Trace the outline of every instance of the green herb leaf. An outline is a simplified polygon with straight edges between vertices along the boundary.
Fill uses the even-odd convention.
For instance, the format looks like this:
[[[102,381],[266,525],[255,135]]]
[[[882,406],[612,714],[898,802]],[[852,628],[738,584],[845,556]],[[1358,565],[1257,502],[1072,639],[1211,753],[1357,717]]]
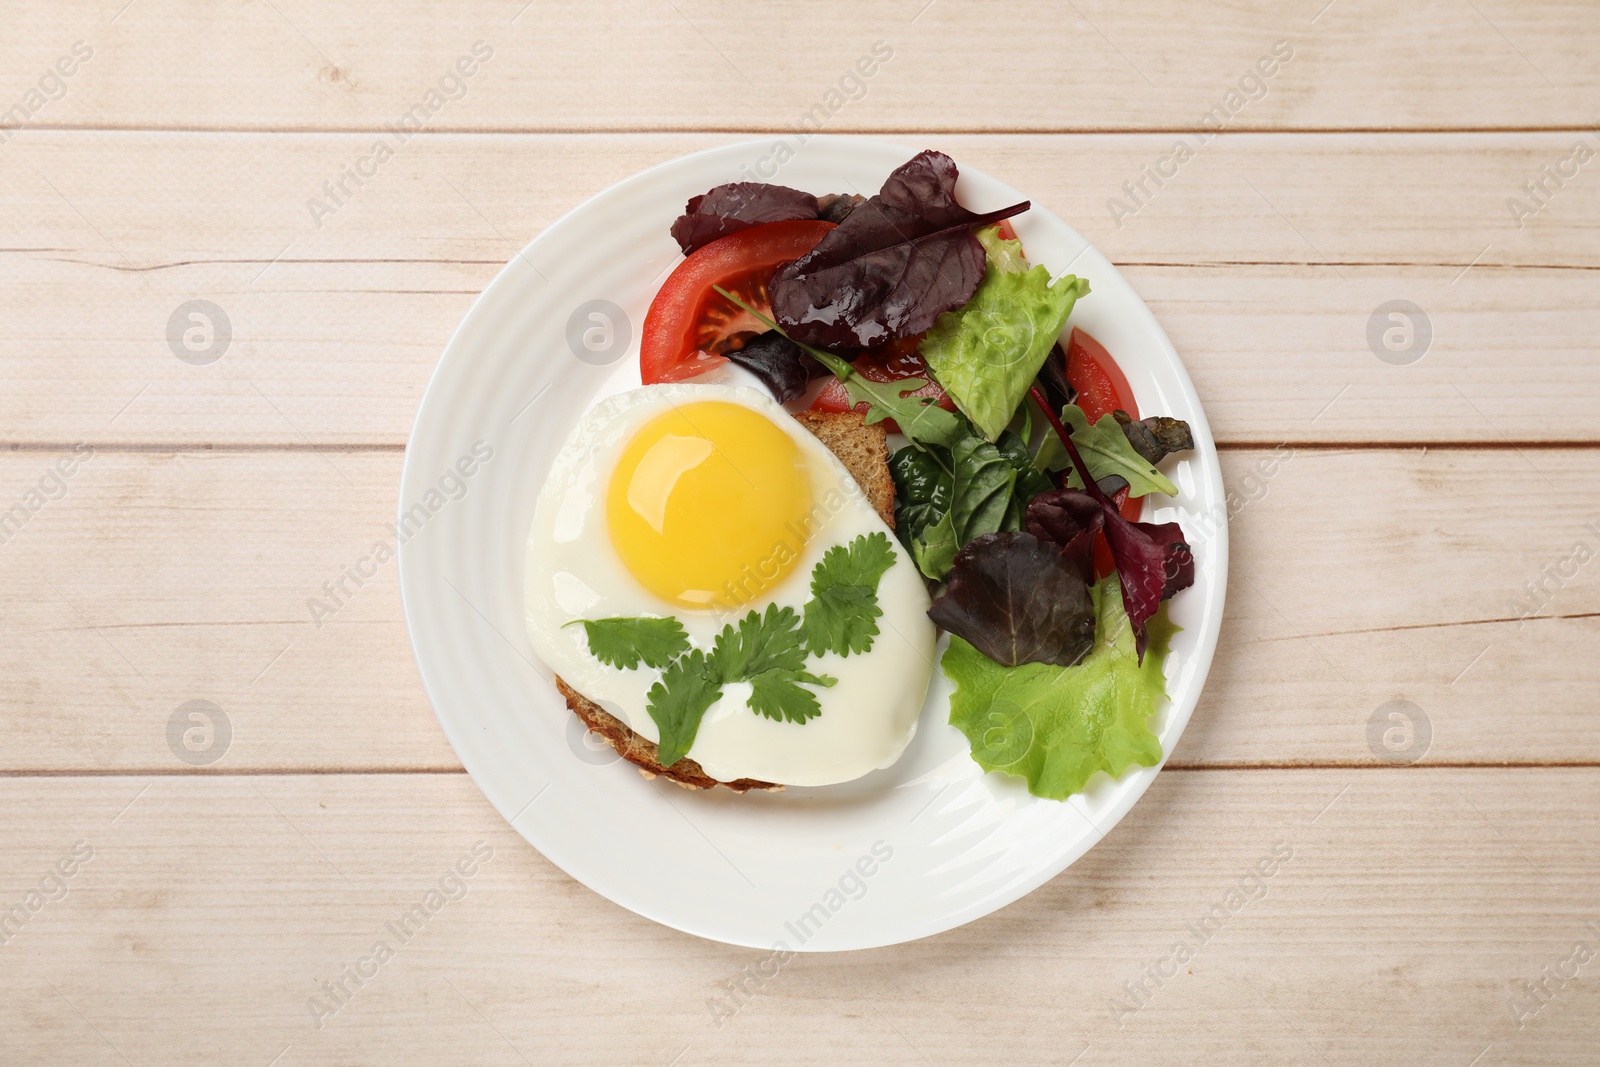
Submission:
[[[806,645],[812,656],[832,651],[844,656],[869,651],[879,631],[875,620],[882,614],[877,602],[877,587],[882,576],[895,562],[894,552],[885,533],[876,532],[859,536],[848,545],[830,547],[813,571],[811,585],[812,599],[805,604],[803,628]]]
[[[1024,529],[1027,504],[1035,497],[1056,488],[1049,476],[1033,465],[1033,458],[1023,438],[1010,430],[1005,430],[994,446],[1016,472],[1012,493],[1000,527],[1001,531],[1020,531]],[[1024,405],[1023,410],[1028,411],[1032,405]]]
[[[1104,415],[1091,427],[1082,409],[1074,404],[1062,409],[1062,421],[1071,432],[1072,439],[1097,482],[1110,475],[1119,476],[1128,483],[1130,496],[1139,497],[1154,493],[1177,495],[1177,486],[1134,449],[1113,414]],[[1053,435],[1046,438],[1035,461],[1036,465],[1048,469],[1059,469],[1069,466],[1065,450],[1059,439]],[[1082,488],[1082,480],[1074,469],[1069,476],[1068,487]]]
[[[802,671],[775,669],[758,674],[751,679],[752,691],[748,704],[752,711],[772,720],[803,723],[820,714],[821,709],[814,691],[804,687],[801,683],[830,687],[836,683],[836,678]]]
[[[950,446],[963,432],[963,426],[957,417],[923,397],[909,397],[904,395],[928,384],[927,379],[911,378],[885,383],[874,382],[857,373],[850,362],[828,351],[795,340],[801,349],[817,360],[845,384],[852,403],[866,402],[870,405],[865,420],[868,425],[892,418],[907,438],[920,446],[935,444]],[[716,292],[784,337],[789,337],[776,322],[720,286],[712,286]]]
[[[669,767],[685,755],[693,743],[703,715],[721,697],[721,680],[709,657],[699,649],[691,649],[667,667],[662,677],[647,693],[647,711],[656,724],[659,732],[658,759],[663,766]]]
[[[1097,770],[1119,778],[1131,765],[1154,766],[1162,759],[1161,745],[1146,723],[1165,695],[1163,667],[1171,636],[1176,630],[1162,612],[1149,621],[1149,645],[1141,664],[1115,575],[1091,589],[1097,616],[1097,639],[1088,656],[1072,668],[1032,662],[1015,667],[1003,667],[955,636],[940,663],[954,684],[949,721],[968,737],[974,758],[983,768],[1023,777],[1033,795],[1059,800],[1081,791]]]
[[[1001,271],[991,264],[973,298],[961,310],[940,315],[919,346],[920,353],[941,385],[987,440],[995,441],[1012,418],[1060,334],[1077,299],[1088,292],[1087,280],[1068,275],[1051,285],[1049,271],[1041,265],[1025,271]]]
[[[680,622],[676,618],[614,617],[597,620],[574,620],[584,625],[590,652],[603,663],[622,669],[634,669],[642,662],[653,668],[665,668],[677,656],[689,648],[687,636]]]
[[[724,682],[751,680],[755,675],[772,670],[798,671],[804,664],[806,654],[800,628],[800,617],[793,608],[769,604],[764,615],[752,610],[738,624],[725,626],[714,642],[712,661]]]
[[[921,571],[930,578],[944,579],[958,550],[975,537],[1004,530],[1023,530],[1026,503],[1038,494],[1054,488],[1047,475],[1033,467],[1032,458],[1021,439],[1007,430],[996,445],[983,440],[961,419],[963,433],[950,450],[936,445],[923,450],[901,449],[890,462],[897,489],[896,529]]]

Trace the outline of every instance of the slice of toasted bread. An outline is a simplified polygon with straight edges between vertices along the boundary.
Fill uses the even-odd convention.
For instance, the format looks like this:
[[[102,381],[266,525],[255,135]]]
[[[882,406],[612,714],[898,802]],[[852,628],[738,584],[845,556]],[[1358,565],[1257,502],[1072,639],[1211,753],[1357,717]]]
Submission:
[[[894,483],[889,471],[886,433],[882,424],[867,425],[863,415],[853,412],[802,411],[794,417],[836,455],[866,495],[870,504],[889,527],[893,528]],[[687,788],[708,789],[721,785],[740,793],[755,789],[776,791],[784,786],[750,779],[722,782],[708,776],[697,762],[684,756],[670,767],[660,765],[657,746],[557,677],[555,683],[573,713],[623,757],[636,765],[646,777],[661,776]]]

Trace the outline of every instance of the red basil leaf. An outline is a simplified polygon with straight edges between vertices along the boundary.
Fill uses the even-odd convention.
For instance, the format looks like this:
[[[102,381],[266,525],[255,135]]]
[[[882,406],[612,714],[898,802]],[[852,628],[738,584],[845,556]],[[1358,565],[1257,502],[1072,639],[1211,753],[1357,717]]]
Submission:
[[[816,219],[820,214],[819,200],[812,194],[782,186],[762,183],[740,182],[718,186],[688,201],[684,214],[672,224],[671,233],[686,255],[719,238],[752,226],[771,222]]]
[[[968,303],[984,275],[987,255],[972,229],[1027,210],[1027,202],[996,212],[978,215],[961,206],[953,196],[958,172],[955,162],[942,152],[923,151],[891,174],[878,194],[857,207],[806,256],[778,270],[770,286],[774,317],[793,339],[820,348],[859,349],[922,333],[931,327],[937,315]]]
[[[940,626],[968,642],[996,662],[1009,667],[1031,662],[1070,666],[1080,661],[1094,647],[1095,613],[1086,583],[1075,567],[1053,545],[1023,531],[985,534],[970,541],[957,555],[944,593],[934,601],[927,614]]]
[[[1049,492],[1036,496],[1026,509],[1026,525],[1028,532],[1041,539],[1056,544],[1066,559],[1076,566],[1085,582],[1093,582],[1093,550],[1097,532],[1104,526],[1104,516],[1100,504],[1085,492],[1069,489]]]

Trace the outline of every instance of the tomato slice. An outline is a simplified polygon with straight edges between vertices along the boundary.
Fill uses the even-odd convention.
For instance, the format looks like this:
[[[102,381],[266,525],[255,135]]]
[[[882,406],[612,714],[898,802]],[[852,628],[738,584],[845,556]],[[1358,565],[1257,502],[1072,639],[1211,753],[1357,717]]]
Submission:
[[[835,224],[815,220],[766,223],[719,238],[692,253],[668,276],[646,314],[641,337],[641,374],[644,384],[678,381],[701,374],[727,361],[725,355],[768,329],[764,323],[714,292],[713,285],[722,287],[763,313],[771,313],[767,287],[777,268],[808,253]]]
[[[1136,420],[1139,416],[1130,386],[1115,361],[1101,344],[1081,329],[1074,328],[1070,336],[1067,352],[1067,378],[1077,393],[1076,402],[1091,424],[1114,410],[1123,410]]]
[[[930,375],[925,362],[917,350],[923,335],[911,336],[864,352],[854,360],[853,366],[863,377],[876,382],[891,382],[911,378],[927,378],[927,385],[908,392],[907,396],[932,398],[937,405],[949,411],[955,411],[954,402]],[[846,386],[838,378],[830,378],[812,405],[814,410],[840,412],[852,409]],[[894,420],[884,420],[885,427],[890,433],[900,432]],[[865,413],[869,406],[865,402],[854,405],[854,410]]]

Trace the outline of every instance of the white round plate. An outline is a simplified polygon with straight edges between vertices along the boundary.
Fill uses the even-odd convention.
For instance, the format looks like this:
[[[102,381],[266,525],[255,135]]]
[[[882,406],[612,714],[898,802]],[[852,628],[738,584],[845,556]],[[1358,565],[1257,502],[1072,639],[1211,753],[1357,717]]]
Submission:
[[[894,944],[957,927],[1017,899],[1063,870],[1106,834],[1148,787],[1160,768],[1135,768],[1114,781],[1101,774],[1067,803],[1032,798],[1019,779],[979,771],[964,736],[947,722],[949,685],[936,668],[915,740],[897,765],[844,785],[765,794],[697,793],[643,778],[607,748],[594,749],[530,649],[523,623],[524,550],[535,498],[558,448],[580,414],[599,397],[638,384],[638,333],[652,296],[681,256],[668,228],[690,197],[733,180],[768,180],[814,192],[875,192],[889,172],[924,148],[818,135],[786,157],[771,139],[733,144],[664,163],[605,190],[545,230],[506,266],[475,303],[447,347],[424,396],[407,449],[400,493],[399,581],[414,654],[441,724],[469,773],[501,814],[540,852],[595,892],[650,919],[705,938],[762,949],[842,950]],[[1146,521],[1179,520],[1193,542],[1197,582],[1168,605],[1179,632],[1165,666],[1170,702],[1151,722],[1169,756],[1198,699],[1216,644],[1223,606],[1227,550],[1224,494],[1213,438],[1189,377],[1150,311],[1108,260],[1061,220],[1037,204],[1013,222],[1032,262],[1088,277],[1093,288],[1070,318],[1105,344],[1127,375],[1141,411],[1187,419],[1198,447],[1168,468],[1181,495],[1146,509]],[[991,210],[1026,198],[1003,183],[963,165],[957,194],[973,211]],[[589,317],[606,300],[623,312],[608,340],[605,321]]]

